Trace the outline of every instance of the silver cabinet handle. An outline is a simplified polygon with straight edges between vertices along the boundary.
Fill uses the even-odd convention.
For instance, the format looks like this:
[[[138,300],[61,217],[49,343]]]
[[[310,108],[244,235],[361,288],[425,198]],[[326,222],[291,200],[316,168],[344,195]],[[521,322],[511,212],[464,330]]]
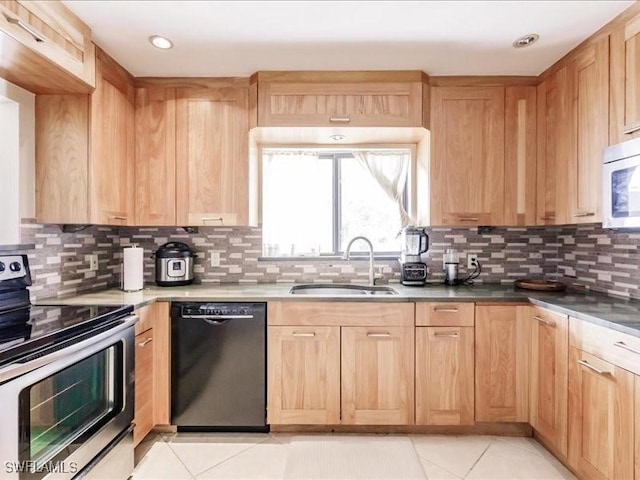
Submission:
[[[626,127],[623,131],[624,134],[631,134],[639,130],[640,130],[640,123],[637,124],[629,127]]]
[[[458,219],[459,221],[468,222],[475,221],[479,221],[479,218],[477,217],[459,217]]]
[[[16,25],[21,28],[33,37],[36,42],[44,43],[45,39],[34,29],[29,25],[25,23],[19,19],[10,17],[5,15],[5,17],[10,24]]]
[[[200,220],[202,220],[202,222],[216,221],[223,222],[223,218],[221,217],[204,217]]]
[[[456,332],[435,332],[434,335],[434,337],[439,338],[458,338],[459,336],[460,335]]]
[[[640,350],[638,350],[626,344],[622,341],[618,341],[613,344],[615,346],[623,349],[636,354],[640,354]]]
[[[111,215],[113,216],[109,216],[110,219],[117,220],[127,220],[127,217],[125,216]]]
[[[610,376],[611,372],[601,370],[588,363],[586,360],[578,360],[578,362],[577,363],[591,370],[600,375],[606,376]]]
[[[292,336],[297,337],[315,337],[315,333],[313,332],[293,332]]]
[[[555,220],[555,215],[550,215],[546,216],[540,217],[540,220],[548,221],[549,220]]]
[[[153,338],[151,337],[149,338],[148,338],[142,342],[138,343],[138,346],[141,347],[145,347],[145,346],[153,341]]]
[[[351,121],[350,117],[330,117],[329,120],[332,123],[348,123]]]
[[[456,313],[459,311],[458,308],[444,307],[434,307],[434,311],[436,312],[445,313]]]
[[[584,212],[582,213],[578,213],[573,215],[573,217],[578,218],[582,217],[586,217],[595,216],[595,212]]]
[[[390,333],[386,332],[387,333],[367,333],[367,337],[373,337],[371,338],[380,337],[389,337],[391,336]]]
[[[550,326],[555,327],[556,325],[556,323],[552,321],[550,321],[538,316],[534,316],[533,319],[543,323]]]

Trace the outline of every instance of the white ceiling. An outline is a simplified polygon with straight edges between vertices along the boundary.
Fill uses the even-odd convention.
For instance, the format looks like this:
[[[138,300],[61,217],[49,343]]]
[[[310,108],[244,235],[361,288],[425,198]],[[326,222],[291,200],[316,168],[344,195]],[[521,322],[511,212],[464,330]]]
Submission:
[[[260,70],[377,70],[419,69],[433,75],[537,75],[634,2],[630,1],[542,1],[298,1],[106,1],[66,0],[66,4],[92,28],[95,41],[135,76],[245,76]],[[518,50],[511,47],[514,38],[529,33],[540,33],[540,40],[529,48]],[[151,46],[147,39],[154,34],[166,36],[176,44],[172,50],[161,51]]]

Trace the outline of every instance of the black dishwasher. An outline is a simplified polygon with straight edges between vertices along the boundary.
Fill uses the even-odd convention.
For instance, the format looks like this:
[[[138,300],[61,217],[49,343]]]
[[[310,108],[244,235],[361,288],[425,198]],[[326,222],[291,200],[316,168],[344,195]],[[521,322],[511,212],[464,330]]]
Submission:
[[[172,337],[172,379],[171,424],[177,426],[179,431],[269,431],[266,422],[266,303],[188,303],[173,303],[171,307]]]

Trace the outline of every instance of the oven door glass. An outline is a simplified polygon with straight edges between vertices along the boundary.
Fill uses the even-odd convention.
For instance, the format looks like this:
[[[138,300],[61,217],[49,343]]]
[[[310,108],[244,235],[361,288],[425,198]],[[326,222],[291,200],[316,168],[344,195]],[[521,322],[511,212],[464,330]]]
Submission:
[[[87,439],[118,414],[122,411],[124,375],[122,366],[123,350],[121,343],[117,343],[22,390],[19,397],[20,413],[19,419],[20,441],[20,460],[38,465],[52,464],[62,461],[72,453]],[[35,479],[44,476],[46,472],[34,472],[26,477]]]
[[[611,216],[614,218],[627,218],[640,217],[640,165],[611,171]]]

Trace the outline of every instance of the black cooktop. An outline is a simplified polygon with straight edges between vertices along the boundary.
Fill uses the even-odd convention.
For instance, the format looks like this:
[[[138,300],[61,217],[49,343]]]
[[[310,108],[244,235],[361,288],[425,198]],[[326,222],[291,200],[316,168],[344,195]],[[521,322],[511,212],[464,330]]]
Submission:
[[[0,366],[7,364],[36,352],[44,350],[76,337],[99,332],[107,328],[133,312],[133,306],[42,306],[38,305],[18,308],[0,313]]]

